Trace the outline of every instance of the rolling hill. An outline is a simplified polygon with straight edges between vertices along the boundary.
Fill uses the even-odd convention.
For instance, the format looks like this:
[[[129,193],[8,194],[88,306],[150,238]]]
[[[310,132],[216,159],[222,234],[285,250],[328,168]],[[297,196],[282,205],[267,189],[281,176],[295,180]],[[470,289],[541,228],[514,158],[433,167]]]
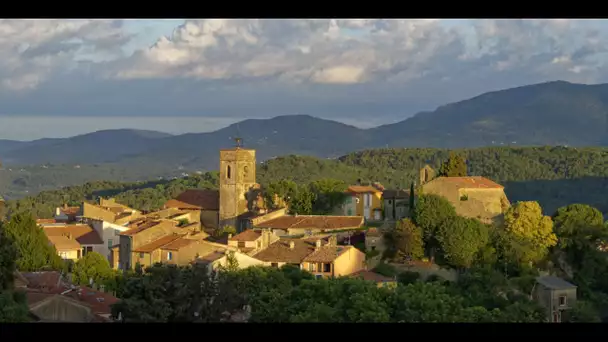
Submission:
[[[233,146],[233,137],[238,135],[244,138],[245,146],[257,149],[260,161],[283,155],[307,155],[324,158],[335,158],[353,151],[383,147],[419,147],[452,148],[511,145],[520,146],[541,145],[608,146],[608,84],[594,85],[581,85],[558,81],[515,88],[488,93],[463,101],[443,106],[432,112],[421,113],[397,123],[368,129],[361,129],[348,125],[307,115],[281,116],[270,119],[243,121],[213,132],[178,135],[170,135],[158,132],[131,130],[101,131],[64,139],[44,139],[28,142],[0,141],[0,159],[7,165],[112,163],[123,168],[138,168],[151,171],[137,176],[157,177],[171,170],[184,168],[192,170],[214,170],[217,166],[217,149]]]

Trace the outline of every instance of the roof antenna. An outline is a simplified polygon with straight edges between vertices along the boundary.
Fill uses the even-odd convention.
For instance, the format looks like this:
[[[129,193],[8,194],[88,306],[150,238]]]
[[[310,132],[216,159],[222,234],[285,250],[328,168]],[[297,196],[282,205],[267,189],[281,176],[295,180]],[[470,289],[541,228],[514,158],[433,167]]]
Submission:
[[[238,148],[242,147],[242,143],[243,139],[240,136],[240,132],[239,125],[238,122],[236,126],[237,130],[237,135],[234,139],[234,140],[236,144],[236,148]]]

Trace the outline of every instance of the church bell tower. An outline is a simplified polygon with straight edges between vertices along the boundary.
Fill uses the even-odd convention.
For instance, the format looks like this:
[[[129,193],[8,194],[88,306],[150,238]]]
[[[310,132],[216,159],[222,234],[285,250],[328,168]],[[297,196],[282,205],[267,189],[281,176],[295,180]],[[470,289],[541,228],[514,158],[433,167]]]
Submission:
[[[251,149],[246,149],[242,147],[242,141],[239,137],[235,139],[236,145],[234,148],[220,150],[219,209],[219,226],[222,227],[230,225],[238,229],[238,217],[243,214],[248,212],[248,200],[247,195],[251,189],[255,187],[256,183],[256,163],[255,150]]]

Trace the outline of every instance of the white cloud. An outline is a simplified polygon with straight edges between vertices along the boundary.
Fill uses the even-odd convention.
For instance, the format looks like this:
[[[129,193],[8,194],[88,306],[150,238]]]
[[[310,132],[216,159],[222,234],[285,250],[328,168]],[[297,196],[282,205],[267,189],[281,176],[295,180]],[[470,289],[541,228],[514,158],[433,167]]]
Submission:
[[[5,112],[58,112],[193,113],[203,115],[236,115],[243,111],[275,115],[303,112],[341,116],[357,112],[401,116],[493,90],[556,79],[578,82],[604,82],[608,80],[608,24],[600,21],[565,20],[423,20],[357,19],[272,20],[211,19],[207,20],[188,20],[172,30],[155,30],[156,39],[145,37],[146,31],[142,28],[137,39],[129,40],[138,24],[130,20],[127,30],[122,21],[104,20],[0,20],[0,89],[0,96]],[[134,42],[155,42],[147,46],[134,47]],[[143,27],[154,24],[148,20]]]

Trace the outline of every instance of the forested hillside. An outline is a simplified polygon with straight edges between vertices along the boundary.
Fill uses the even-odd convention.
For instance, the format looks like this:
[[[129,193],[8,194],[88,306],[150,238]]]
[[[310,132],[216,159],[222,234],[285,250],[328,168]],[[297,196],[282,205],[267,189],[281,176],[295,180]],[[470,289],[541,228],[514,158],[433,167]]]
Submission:
[[[598,148],[587,148],[581,149],[557,147],[522,148],[505,148],[456,149],[456,152],[466,157],[470,174],[488,177],[504,185],[507,195],[512,202],[524,200],[538,200],[546,213],[553,213],[558,207],[574,203],[590,204],[608,215],[608,149]],[[359,179],[363,181],[379,181],[389,188],[409,188],[410,183],[417,180],[419,168],[427,163],[436,168],[448,157],[448,150],[426,149],[380,149],[353,153],[336,160],[319,159],[312,157],[289,156],[272,159],[258,166],[257,179],[262,185],[288,178],[299,184],[307,184],[316,180],[330,178],[352,184]],[[140,209],[148,210],[158,208],[167,200],[187,188],[195,187],[212,188],[217,187],[217,172],[211,172],[170,181],[164,180],[137,183],[95,182],[53,191],[45,191],[36,196],[23,198],[17,201],[9,201],[8,208],[15,210],[31,210],[36,216],[45,217],[52,214],[53,208],[65,202],[77,202],[97,196],[117,196],[120,201]]]

